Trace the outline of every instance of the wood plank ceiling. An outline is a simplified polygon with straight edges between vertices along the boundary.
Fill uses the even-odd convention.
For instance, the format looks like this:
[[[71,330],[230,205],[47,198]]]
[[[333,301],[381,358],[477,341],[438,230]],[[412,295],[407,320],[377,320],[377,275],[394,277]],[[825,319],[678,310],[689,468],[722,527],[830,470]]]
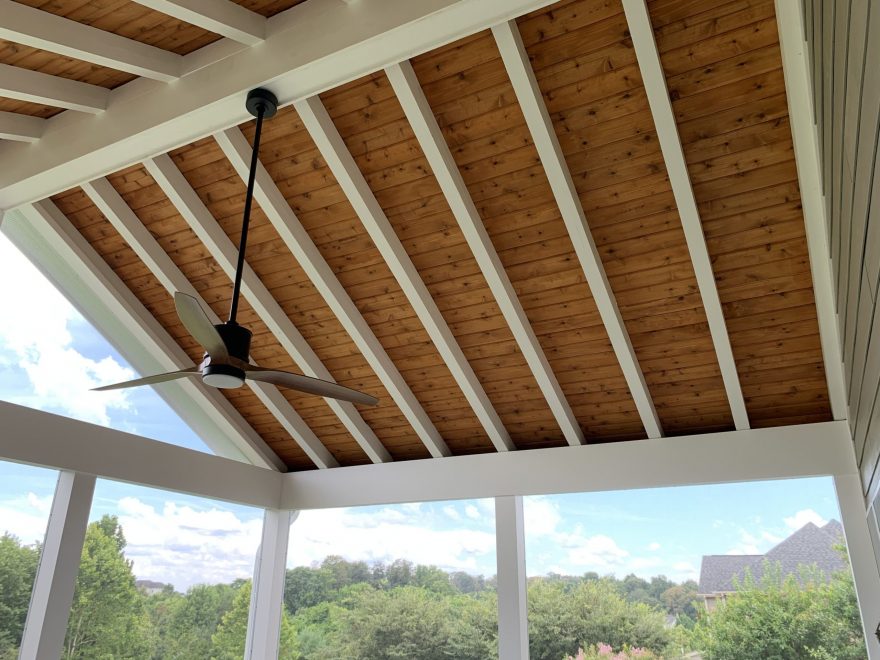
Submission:
[[[830,415],[772,0],[690,1],[651,0],[649,10],[749,419],[754,427],[830,420]],[[614,298],[665,435],[734,429],[731,409],[623,8],[618,0],[564,0],[516,21]],[[491,31],[485,31],[414,58],[410,62],[467,191],[562,393],[588,443],[645,438],[644,426],[586,279]],[[567,438],[471,248],[386,73],[377,72],[320,95],[320,100],[517,449],[564,445]],[[286,201],[452,454],[495,451],[491,438],[296,111],[288,106],[266,125],[260,159]],[[261,208],[254,209],[247,262],[336,381],[379,397],[379,405],[357,411],[395,461],[430,456],[412,421]],[[110,174],[109,182],[212,309],[224,318],[232,285],[224,270],[143,165]],[[201,351],[179,324],[169,292],[80,188],[55,195],[52,200],[195,362]],[[180,54],[192,52],[217,36],[123,0],[52,2],[29,0],[28,4]],[[229,239],[237,244],[245,186],[215,138],[208,137],[170,152],[171,159]],[[286,399],[342,466],[370,462],[343,419],[322,399],[285,391]],[[125,84],[132,75],[3,42],[0,62],[109,87]],[[291,469],[310,469],[315,465],[253,392],[244,388],[223,393]],[[261,366],[302,370],[246,301],[239,320],[254,332],[252,355]],[[0,99],[0,110],[46,117],[59,109]],[[268,17],[294,4],[294,0],[247,0],[239,3]],[[239,127],[251,141],[253,125]]]

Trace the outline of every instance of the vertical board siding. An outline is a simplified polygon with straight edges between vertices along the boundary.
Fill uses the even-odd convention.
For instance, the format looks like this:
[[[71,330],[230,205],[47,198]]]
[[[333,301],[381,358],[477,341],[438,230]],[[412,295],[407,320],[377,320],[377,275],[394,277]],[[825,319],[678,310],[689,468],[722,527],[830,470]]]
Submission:
[[[831,178],[823,177],[823,192],[830,207],[829,232],[833,270],[836,285],[838,318],[848,392],[849,418],[865,492],[876,488],[880,455],[880,409],[878,393],[880,386],[880,316],[877,312],[877,289],[880,278],[880,170],[877,166],[878,145],[880,141],[880,70],[876,65],[880,58],[880,9],[871,0],[848,0],[835,3],[808,2],[805,7],[808,24],[814,28],[807,45],[813,65],[813,85],[817,130],[821,145],[824,140],[822,171],[832,173]],[[823,38],[816,38],[816,24],[823,25]],[[833,48],[829,49],[828,29],[833,29]],[[828,89],[833,95],[829,113]],[[829,150],[827,135],[832,135]]]
[[[745,9],[734,10],[738,3],[728,3],[700,14],[702,20],[670,21],[664,2],[649,3],[659,49],[704,230],[750,421],[755,427],[829,420],[830,413],[806,241],[780,58],[773,0],[755,0]]]

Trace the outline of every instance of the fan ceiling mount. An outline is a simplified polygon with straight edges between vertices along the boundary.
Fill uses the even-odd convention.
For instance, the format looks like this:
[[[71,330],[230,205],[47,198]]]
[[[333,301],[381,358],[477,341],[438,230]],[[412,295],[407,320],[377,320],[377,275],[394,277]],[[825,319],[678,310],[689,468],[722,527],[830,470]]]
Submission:
[[[257,119],[243,215],[241,236],[229,315],[227,322],[213,324],[196,298],[181,292],[174,293],[175,308],[182,324],[205,350],[204,358],[198,366],[101,387],[94,391],[104,391],[159,383],[183,378],[200,376],[204,384],[221,389],[239,388],[248,380],[255,380],[312,394],[361,404],[374,405],[379,402],[376,398],[332,382],[283,371],[263,368],[249,363],[251,332],[236,322],[256,172],[259,161],[259,149],[263,120],[277,114],[278,102],[274,94],[266,89],[259,88],[249,91],[245,105],[248,112]]]

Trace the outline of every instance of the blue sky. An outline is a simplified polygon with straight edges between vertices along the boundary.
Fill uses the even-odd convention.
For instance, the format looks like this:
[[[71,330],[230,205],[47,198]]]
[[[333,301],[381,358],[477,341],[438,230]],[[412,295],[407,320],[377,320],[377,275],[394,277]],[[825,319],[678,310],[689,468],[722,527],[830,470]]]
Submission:
[[[677,581],[697,577],[702,554],[762,553],[803,524],[839,517],[831,479],[804,480],[537,497],[525,500],[527,563],[528,574],[597,572],[622,576],[632,572],[646,577],[662,573]],[[0,287],[0,309],[21,311],[7,315],[0,327],[0,399],[70,416],[206,452],[207,448],[150,387],[103,394],[87,392],[91,386],[136,377],[128,364],[0,234],[0,279],[18,283],[16,287]],[[128,554],[139,577],[173,583],[179,590],[198,582],[220,582],[250,575],[259,539],[261,512],[254,509],[99,480],[91,518],[108,513],[119,515],[129,541]],[[309,565],[332,553],[353,559],[388,562],[400,557],[449,569],[491,575],[495,573],[494,512],[491,500],[398,505],[303,512],[291,529],[289,565]],[[10,531],[29,543],[40,539],[44,532],[56,476],[52,471],[0,461],[0,532]]]

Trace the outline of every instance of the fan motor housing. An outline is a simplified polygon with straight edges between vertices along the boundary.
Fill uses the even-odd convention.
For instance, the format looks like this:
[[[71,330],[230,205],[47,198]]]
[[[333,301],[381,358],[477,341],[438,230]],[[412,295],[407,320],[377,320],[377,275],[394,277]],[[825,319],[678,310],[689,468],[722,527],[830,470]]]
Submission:
[[[250,346],[252,334],[248,329],[233,322],[229,322],[221,324],[214,325],[223,340],[229,355],[247,363],[250,352]]]

